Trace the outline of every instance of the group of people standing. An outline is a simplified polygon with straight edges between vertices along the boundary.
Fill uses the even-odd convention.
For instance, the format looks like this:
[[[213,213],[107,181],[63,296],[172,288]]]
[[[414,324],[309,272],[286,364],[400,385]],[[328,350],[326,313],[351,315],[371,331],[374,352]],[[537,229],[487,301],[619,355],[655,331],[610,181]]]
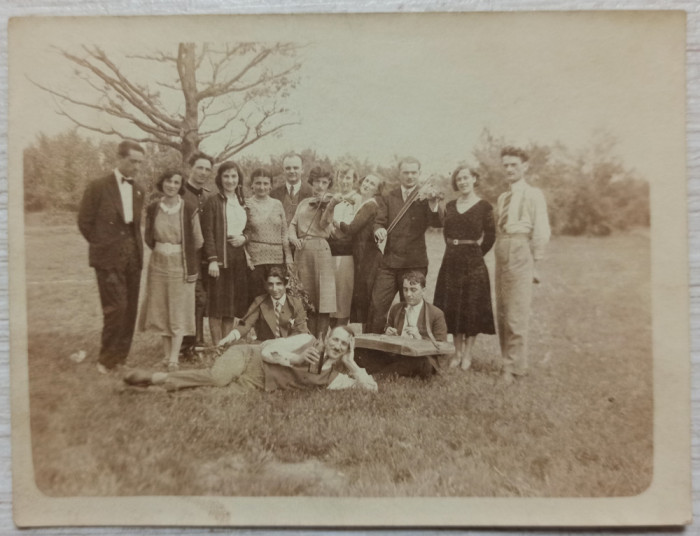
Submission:
[[[164,363],[170,373],[178,370],[181,353],[204,344],[204,317],[208,317],[212,346],[242,338],[260,318],[260,304],[271,295],[271,272],[284,287],[288,274],[294,274],[306,294],[303,330],[321,341],[331,327],[360,322],[364,332],[422,337],[427,315],[447,326],[435,325],[435,331],[453,333],[456,350],[451,366],[469,369],[475,336],[495,333],[489,276],[483,257],[495,244],[497,322],[504,364],[503,380],[507,383],[526,372],[526,342],[535,261],[541,257],[550,234],[543,192],[525,183],[528,155],[518,148],[504,147],[501,156],[510,189],[499,197],[495,210],[474,191],[479,178],[477,169],[462,165],[453,172],[450,183],[459,196],[445,205],[433,187],[420,185],[421,163],[412,156],[398,163],[400,186],[385,193],[383,179],[371,174],[360,179],[351,165],[340,165],[336,172],[318,165],[309,170],[307,182],[302,157],[291,152],[282,159],[284,183],[273,190],[273,173],[265,168],[254,169],[248,181],[252,196],[243,197],[244,172],[235,161],[222,162],[215,171],[216,193],[206,187],[215,164],[212,158],[199,152],[189,159],[189,173],[166,171],[155,184],[161,196],[146,207],[143,240],[152,249],[145,293],[138,322],[139,329],[159,333],[163,339]],[[145,156],[139,144],[125,140],[118,147],[119,164],[112,174],[92,182],[85,191],[78,218],[80,231],[90,244],[90,263],[96,270],[104,321],[98,370],[104,374],[126,362],[136,323],[143,249],[140,217],[146,193],[134,180]],[[433,305],[423,297],[428,264],[425,236],[428,227],[443,227],[446,249],[437,279]],[[304,308],[298,296],[285,300],[270,299],[268,338],[283,338],[279,315],[297,318],[294,309]],[[402,309],[391,308],[398,291]]]

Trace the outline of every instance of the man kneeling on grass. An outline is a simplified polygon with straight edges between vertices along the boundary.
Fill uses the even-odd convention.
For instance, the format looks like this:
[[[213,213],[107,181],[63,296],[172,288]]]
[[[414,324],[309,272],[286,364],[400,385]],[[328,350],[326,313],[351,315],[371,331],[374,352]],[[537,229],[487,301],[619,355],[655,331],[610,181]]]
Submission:
[[[170,391],[186,388],[204,386],[229,387],[241,392],[251,391],[257,389],[265,391],[322,388],[333,389],[360,388],[376,391],[377,385],[373,378],[354,361],[354,337],[352,331],[344,326],[337,326],[326,338],[325,345],[309,334],[300,334],[285,338],[272,339],[256,345],[235,345],[228,348],[215,362],[212,368],[203,370],[185,370],[174,372],[152,372],[135,369],[124,375],[124,383],[138,386],[161,385]]]
[[[357,360],[370,374],[409,376],[414,376],[428,379],[441,370],[444,361],[437,351],[437,341],[443,342],[447,341],[447,328],[444,313],[438,308],[424,300],[426,281],[425,275],[419,271],[408,271],[402,275],[404,301],[393,305],[388,314],[384,334],[389,336],[432,341],[436,346],[436,355],[416,357],[410,357],[377,350],[361,350]]]

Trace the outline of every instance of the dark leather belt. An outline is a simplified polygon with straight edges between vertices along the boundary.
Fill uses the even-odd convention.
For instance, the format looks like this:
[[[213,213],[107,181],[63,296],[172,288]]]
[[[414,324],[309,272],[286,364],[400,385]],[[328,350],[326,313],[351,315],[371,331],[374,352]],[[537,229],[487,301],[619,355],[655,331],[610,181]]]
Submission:
[[[478,241],[474,240],[469,240],[451,239],[447,239],[446,237],[446,243],[449,245],[459,245],[474,244],[478,244]]]

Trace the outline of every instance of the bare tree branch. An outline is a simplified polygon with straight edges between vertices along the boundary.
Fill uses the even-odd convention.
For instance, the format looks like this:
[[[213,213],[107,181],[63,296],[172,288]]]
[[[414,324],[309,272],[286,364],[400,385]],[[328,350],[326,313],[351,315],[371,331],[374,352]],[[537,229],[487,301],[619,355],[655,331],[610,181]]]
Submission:
[[[248,140],[248,137],[252,127],[248,127],[245,135],[240,142],[234,145],[227,145],[219,154],[215,159],[219,161],[227,159],[249,146],[263,138],[280,130],[283,128],[300,123],[299,121],[292,121],[280,124],[267,131],[260,131],[259,128],[265,120],[269,119],[268,115],[255,126],[256,136]]]
[[[294,73],[302,66],[292,58],[301,46],[295,43],[278,43],[270,46],[254,42],[238,42],[219,47],[203,44],[199,48],[193,43],[179,43],[176,55],[159,51],[128,55],[127,60],[150,61],[165,65],[175,64],[177,80],[153,80],[143,83],[130,77],[115,58],[110,56],[99,46],[83,46],[80,54],[57,48],[58,52],[74,66],[75,76],[81,80],[94,97],[30,81],[55,99],[59,113],[81,128],[107,135],[123,136],[119,125],[131,124],[145,134],[142,140],[177,149],[185,160],[195,151],[203,139],[231,130],[231,136],[218,158],[229,157],[259,140],[297,122],[284,119],[285,110],[277,105],[288,96],[287,88],[294,87]],[[79,108],[103,113],[114,119],[115,126],[96,125],[81,119],[77,112]],[[184,111],[181,99],[173,107],[167,99],[161,100],[161,90],[170,98],[175,90],[184,100]],[[273,117],[283,122],[268,129]]]
[[[146,95],[140,88],[129,81],[99,47],[94,47],[94,51],[90,51],[87,47],[83,47],[93,58],[107,66],[112,71],[119,81],[118,87],[122,88],[128,94],[124,96],[144,113],[153,121],[157,120],[176,128],[179,128],[179,121],[173,119],[153,105],[152,95]]]
[[[76,118],[65,112],[65,110],[56,102],[58,109],[57,113],[62,116],[65,117],[79,127],[95,132],[110,136],[114,135],[124,139],[129,139],[143,143],[153,143],[174,148],[179,150],[179,143],[172,141],[163,142],[161,139],[145,137],[137,138],[127,135],[122,132],[117,130],[112,127],[108,130],[90,125],[77,120]]]
[[[181,87],[178,86],[174,84],[168,84],[163,82],[157,81],[156,80],[155,84],[161,87],[176,91],[181,91]]]
[[[264,49],[248,62],[248,64],[244,66],[238,74],[223,84],[217,84],[215,80],[206,88],[197,94],[197,100],[201,100],[205,98],[220,96],[231,91],[229,89],[233,86],[246,75],[249,71],[262,62],[272,53],[271,49]],[[231,54],[226,54],[224,58],[228,59]]]
[[[138,59],[150,61],[165,62],[176,62],[177,58],[173,56],[169,56],[159,51],[157,55],[128,55],[125,57],[132,59]]]
[[[220,127],[210,130],[204,132],[200,132],[200,136],[204,138],[222,131],[231,123],[239,118],[243,107],[241,107],[238,111],[223,123]]]

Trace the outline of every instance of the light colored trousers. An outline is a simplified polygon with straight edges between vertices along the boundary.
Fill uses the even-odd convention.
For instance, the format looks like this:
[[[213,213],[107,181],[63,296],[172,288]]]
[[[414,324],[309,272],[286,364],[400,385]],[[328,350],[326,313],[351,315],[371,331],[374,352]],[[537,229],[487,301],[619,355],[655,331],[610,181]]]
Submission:
[[[534,263],[527,234],[504,235],[498,235],[495,246],[495,281],[497,316],[497,326],[504,365],[504,371],[516,375],[524,375],[527,371],[527,337],[531,309]]]
[[[210,369],[201,369],[185,370],[169,373],[164,385],[167,390],[175,390],[187,388],[204,386],[221,387],[229,385],[231,389],[241,393],[264,388],[264,373],[260,345],[256,345],[233,345],[225,353],[218,357]]]

